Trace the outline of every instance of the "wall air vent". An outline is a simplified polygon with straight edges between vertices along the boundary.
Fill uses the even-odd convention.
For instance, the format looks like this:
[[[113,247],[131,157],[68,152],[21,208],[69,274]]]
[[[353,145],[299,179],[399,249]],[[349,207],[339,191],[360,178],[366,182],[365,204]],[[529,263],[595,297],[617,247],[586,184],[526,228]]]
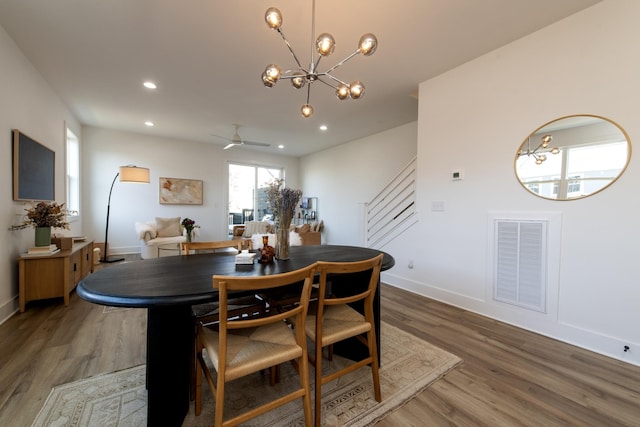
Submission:
[[[546,313],[547,269],[547,220],[527,220],[495,219],[494,228],[494,255],[493,298],[498,301],[541,312]]]

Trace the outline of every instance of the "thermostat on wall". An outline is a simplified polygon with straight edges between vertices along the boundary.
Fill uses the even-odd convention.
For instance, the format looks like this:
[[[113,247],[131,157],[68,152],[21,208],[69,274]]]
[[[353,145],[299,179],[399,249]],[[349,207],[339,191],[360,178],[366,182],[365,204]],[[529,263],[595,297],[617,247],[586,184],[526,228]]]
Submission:
[[[462,180],[463,178],[463,172],[460,170],[454,170],[451,174],[451,179],[455,181],[458,180]]]

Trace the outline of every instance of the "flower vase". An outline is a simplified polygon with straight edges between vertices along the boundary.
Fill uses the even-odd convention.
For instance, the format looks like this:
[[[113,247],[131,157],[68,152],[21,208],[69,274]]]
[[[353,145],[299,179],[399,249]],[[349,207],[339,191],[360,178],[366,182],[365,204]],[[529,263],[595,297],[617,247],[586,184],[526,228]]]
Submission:
[[[51,227],[35,227],[35,246],[40,247],[49,246],[51,243]]]
[[[186,236],[186,241],[190,243],[191,241],[192,243],[192,231],[187,231]]]
[[[289,234],[290,223],[283,223],[281,222],[277,229],[277,238],[276,242],[275,255],[276,259],[283,260],[288,260],[289,258],[290,245]]]

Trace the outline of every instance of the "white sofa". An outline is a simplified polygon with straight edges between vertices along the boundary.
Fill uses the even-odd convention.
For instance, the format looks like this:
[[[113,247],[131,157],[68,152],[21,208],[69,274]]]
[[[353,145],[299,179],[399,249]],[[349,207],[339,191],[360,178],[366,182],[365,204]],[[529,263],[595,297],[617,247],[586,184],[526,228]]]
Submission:
[[[174,255],[179,254],[180,243],[186,241],[186,232],[181,224],[180,217],[170,218],[161,218],[157,217],[155,221],[141,222],[135,222],[135,229],[138,237],[141,241],[141,255],[142,259],[157,258],[163,254]],[[162,249],[168,249],[164,252]],[[196,232],[197,228],[192,231]]]

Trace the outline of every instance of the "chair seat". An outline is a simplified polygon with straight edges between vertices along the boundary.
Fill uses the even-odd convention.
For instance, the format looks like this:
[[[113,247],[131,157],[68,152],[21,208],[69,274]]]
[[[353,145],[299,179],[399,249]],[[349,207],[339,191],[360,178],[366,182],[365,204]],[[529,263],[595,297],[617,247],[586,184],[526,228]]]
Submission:
[[[228,357],[225,381],[229,381],[302,356],[302,349],[297,343],[293,332],[283,321],[255,328],[228,331],[227,344],[227,357]],[[208,328],[203,328],[201,337],[202,343],[208,354],[217,371],[219,361],[218,332]]]
[[[325,306],[322,327],[322,341],[321,346],[323,347],[366,332],[370,330],[371,325],[366,321],[364,316],[354,309],[344,303],[340,305],[330,306]],[[306,335],[313,341],[317,340],[315,328],[316,322],[315,310],[310,309],[305,326]]]

